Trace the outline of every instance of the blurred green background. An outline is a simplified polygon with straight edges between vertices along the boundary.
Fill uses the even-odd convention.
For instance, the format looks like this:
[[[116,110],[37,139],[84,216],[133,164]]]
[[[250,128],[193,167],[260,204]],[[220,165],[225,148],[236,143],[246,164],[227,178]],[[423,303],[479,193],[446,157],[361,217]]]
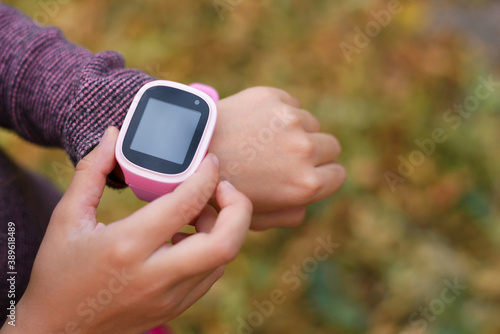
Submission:
[[[217,87],[223,97],[255,85],[275,86],[292,92],[322,122],[324,131],[334,133],[344,146],[341,161],[348,170],[348,181],[336,196],[311,206],[305,223],[297,229],[251,233],[240,256],[229,266],[223,279],[196,305],[170,324],[179,333],[440,333],[500,333],[500,176],[500,86],[466,118],[456,115],[462,123],[445,121],[446,110],[473,97],[482,77],[500,80],[500,4],[495,1],[401,1],[399,13],[392,15],[391,22],[347,59],[341,49],[342,42],[354,45],[357,27],[364,31],[367,24],[373,28],[374,13],[389,9],[389,2],[365,0],[335,1],[253,1],[249,0],[193,1],[46,0],[42,1],[7,1],[44,24],[59,26],[70,40],[94,51],[115,50],[123,54],[129,67],[138,68],[160,78],[183,82],[201,81]],[[64,190],[71,178],[72,168],[63,151],[36,147],[3,130],[0,134],[0,145],[23,165],[42,172]],[[98,214],[105,223],[124,217],[142,205],[129,191],[106,191]],[[431,138],[434,129],[442,129],[447,138],[424,160],[415,141]],[[418,166],[391,189],[385,176],[398,174],[400,158],[411,159]],[[325,261],[312,261],[319,238],[330,238],[339,245]],[[259,317],[257,304],[269,299],[276,288],[282,292],[284,301]],[[455,282],[466,287],[443,295],[443,290]],[[251,323],[251,328],[241,329],[241,319]]]

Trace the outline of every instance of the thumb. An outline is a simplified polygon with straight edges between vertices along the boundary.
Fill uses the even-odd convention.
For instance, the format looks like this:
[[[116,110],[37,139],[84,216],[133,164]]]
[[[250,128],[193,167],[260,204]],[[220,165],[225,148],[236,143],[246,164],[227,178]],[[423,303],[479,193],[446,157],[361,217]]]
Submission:
[[[114,127],[109,127],[102,138],[100,144],[95,148],[77,164],[74,176],[60,203],[61,209],[74,218],[78,219],[85,218],[95,223],[97,208],[105,187],[107,175],[112,172],[116,164],[115,155],[115,147],[118,135],[118,129]]]

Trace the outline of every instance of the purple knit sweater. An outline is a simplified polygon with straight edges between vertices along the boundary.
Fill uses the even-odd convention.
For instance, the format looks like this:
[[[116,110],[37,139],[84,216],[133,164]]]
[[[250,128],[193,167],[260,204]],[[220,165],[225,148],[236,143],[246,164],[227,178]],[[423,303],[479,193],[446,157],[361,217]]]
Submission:
[[[23,138],[40,145],[63,147],[75,164],[97,144],[105,129],[112,125],[120,127],[132,98],[142,85],[154,79],[138,70],[124,69],[124,60],[119,54],[112,52],[92,53],[67,41],[57,28],[41,28],[20,12],[4,4],[0,4],[0,126],[16,131]],[[44,182],[19,168],[0,152],[0,327],[4,320],[8,301],[6,276],[7,268],[7,224],[11,221],[16,223],[17,301],[21,296],[27,285],[33,261],[41,241],[53,207],[57,201],[57,194],[51,191]],[[117,186],[124,185],[110,176],[108,184]]]

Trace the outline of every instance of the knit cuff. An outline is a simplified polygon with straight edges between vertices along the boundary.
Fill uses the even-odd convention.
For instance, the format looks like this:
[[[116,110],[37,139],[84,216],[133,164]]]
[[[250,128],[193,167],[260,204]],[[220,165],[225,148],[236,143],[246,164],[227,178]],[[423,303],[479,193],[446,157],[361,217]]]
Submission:
[[[83,69],[77,83],[78,91],[70,107],[67,118],[64,123],[63,136],[63,146],[71,160],[75,164],[91,151],[99,142],[106,129],[110,126],[121,128],[124,118],[133,99],[138,90],[146,83],[155,79],[139,70],[124,69],[124,61],[120,54],[113,52],[104,52],[96,55]],[[108,178],[108,185],[117,189],[126,185],[113,175]]]

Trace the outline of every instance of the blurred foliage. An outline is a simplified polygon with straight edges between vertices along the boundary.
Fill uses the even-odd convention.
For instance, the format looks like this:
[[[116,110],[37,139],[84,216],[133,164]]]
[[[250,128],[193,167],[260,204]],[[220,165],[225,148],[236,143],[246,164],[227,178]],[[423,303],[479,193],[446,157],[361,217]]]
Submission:
[[[238,260],[228,266],[225,276],[200,302],[171,324],[178,333],[238,333],[238,317],[246,319],[257,310],[255,304],[267,300],[276,288],[283,292],[286,300],[249,333],[267,333],[494,333],[500,333],[500,212],[500,157],[497,146],[500,141],[500,95],[497,91],[455,129],[443,120],[444,112],[474,93],[480,76],[500,79],[499,66],[500,8],[496,1],[401,1],[403,10],[392,17],[392,22],[347,62],[340,48],[342,42],[354,43],[355,27],[363,28],[373,19],[372,12],[388,8],[388,2],[371,0],[329,1],[325,0],[305,1],[263,0],[219,1],[231,5],[221,18],[212,1],[167,1],[70,0],[61,2],[55,13],[47,16],[47,24],[59,26],[70,40],[94,51],[115,50],[123,54],[129,66],[141,69],[161,78],[185,82],[202,81],[217,87],[223,97],[248,87],[258,85],[276,86],[292,92],[322,122],[324,131],[336,134],[343,146],[342,162],[348,169],[348,179],[342,191],[331,198],[311,206],[306,223],[294,230],[276,230],[263,233],[251,233]],[[1,145],[23,165],[41,171],[63,189],[68,185],[72,172],[62,151],[35,147],[18,139],[11,133],[2,130]],[[385,178],[385,172],[398,173],[399,157],[409,158],[418,148],[414,141],[430,138],[435,128],[443,128],[448,138],[405,180],[392,191]],[[116,192],[107,189],[99,213],[101,221],[109,222],[124,217],[141,205],[128,190]],[[331,256],[300,279],[297,290],[286,278],[294,266],[307,266],[318,244],[317,239],[329,236],[340,245]],[[446,280],[466,285],[467,289],[443,310],[438,308],[442,290],[447,287]],[[8,1],[32,17],[45,13],[43,4],[57,1]],[[426,318],[418,312],[430,307],[437,311]]]

